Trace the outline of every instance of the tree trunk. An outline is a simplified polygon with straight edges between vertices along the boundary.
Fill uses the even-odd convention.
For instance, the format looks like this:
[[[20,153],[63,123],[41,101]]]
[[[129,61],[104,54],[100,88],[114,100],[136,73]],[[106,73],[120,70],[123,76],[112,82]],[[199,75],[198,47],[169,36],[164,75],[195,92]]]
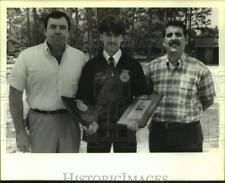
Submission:
[[[147,47],[147,61],[150,61],[151,59],[152,45],[152,39],[150,38],[154,37],[152,35],[152,11],[149,7],[148,12],[148,28],[149,32],[148,37],[148,43],[149,43]]]
[[[27,17],[27,29],[28,43],[28,47],[31,46],[31,42],[32,42],[31,38],[31,34],[30,23],[29,12],[29,8],[26,9]]]
[[[88,27],[88,49],[90,54],[90,58],[92,58],[93,54],[93,48],[92,33],[92,26],[93,28],[92,24],[91,11],[90,7],[89,9],[88,7],[86,10],[86,15]]]
[[[78,8],[75,8],[75,36],[74,43],[76,47],[80,45],[79,44],[77,40],[78,40],[78,27],[79,23],[78,12]]]
[[[37,44],[40,43],[40,35],[41,37],[40,33],[39,22],[37,13],[37,9],[36,8],[32,8],[33,24],[33,28],[31,30],[31,34],[32,40],[31,45]]]
[[[131,53],[133,57],[135,54],[135,44],[136,46],[135,33],[134,27],[135,21],[135,8],[132,8],[132,23],[131,38]]]

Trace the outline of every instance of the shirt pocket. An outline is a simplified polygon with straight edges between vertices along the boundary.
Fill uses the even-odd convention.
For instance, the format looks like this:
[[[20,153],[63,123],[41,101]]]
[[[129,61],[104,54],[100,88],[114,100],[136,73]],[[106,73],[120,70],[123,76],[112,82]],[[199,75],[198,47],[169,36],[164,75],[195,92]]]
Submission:
[[[192,92],[196,92],[197,88],[195,83],[193,82],[195,81],[181,81],[180,84],[180,88],[181,90],[185,90],[186,92],[186,90]]]
[[[193,103],[193,99],[197,98],[196,97],[197,91],[197,87],[194,81],[193,82],[191,81],[181,81],[180,84],[180,96],[179,94],[180,98],[179,100],[181,103],[185,103],[186,104],[191,102],[192,101]]]

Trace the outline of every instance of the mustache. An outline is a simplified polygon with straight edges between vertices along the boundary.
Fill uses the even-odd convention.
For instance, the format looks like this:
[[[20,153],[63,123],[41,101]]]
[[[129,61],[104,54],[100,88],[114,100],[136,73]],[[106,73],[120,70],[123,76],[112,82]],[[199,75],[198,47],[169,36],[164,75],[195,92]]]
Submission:
[[[180,45],[180,41],[178,40],[170,40],[169,42],[169,46],[172,46],[174,44],[179,46]]]

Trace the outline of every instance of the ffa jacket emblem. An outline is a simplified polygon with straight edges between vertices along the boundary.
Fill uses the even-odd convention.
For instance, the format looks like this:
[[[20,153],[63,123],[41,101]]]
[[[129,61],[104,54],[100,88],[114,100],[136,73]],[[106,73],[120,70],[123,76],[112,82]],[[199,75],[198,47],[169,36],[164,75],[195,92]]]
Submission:
[[[129,71],[127,70],[122,70],[121,74],[120,75],[120,80],[123,82],[128,82],[130,78],[129,73]]]

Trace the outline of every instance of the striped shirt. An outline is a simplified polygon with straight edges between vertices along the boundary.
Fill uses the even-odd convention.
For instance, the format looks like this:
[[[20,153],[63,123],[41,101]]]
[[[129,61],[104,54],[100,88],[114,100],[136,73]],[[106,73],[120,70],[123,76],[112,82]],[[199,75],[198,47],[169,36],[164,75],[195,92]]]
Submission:
[[[154,121],[169,122],[180,122],[187,123],[200,120],[200,114],[203,108],[204,108],[214,99],[215,93],[212,77],[210,72],[206,66],[201,62],[195,58],[183,55],[178,62],[178,67],[172,68],[168,60],[167,56],[163,56],[156,59],[149,63],[147,67],[147,77],[150,83],[153,83],[154,87],[154,91],[158,93],[163,95],[162,101],[161,101],[152,118]]]
[[[29,107],[41,110],[51,110],[64,109],[65,107],[62,102],[61,96],[66,96],[71,97],[76,94],[78,82],[81,74],[82,69],[85,64],[85,59],[84,54],[80,51],[67,45],[63,54],[60,65],[58,63],[55,57],[52,56],[46,42],[29,48],[21,52],[10,75],[9,80],[9,84],[13,87],[21,91],[25,90],[26,94],[26,99]]]

